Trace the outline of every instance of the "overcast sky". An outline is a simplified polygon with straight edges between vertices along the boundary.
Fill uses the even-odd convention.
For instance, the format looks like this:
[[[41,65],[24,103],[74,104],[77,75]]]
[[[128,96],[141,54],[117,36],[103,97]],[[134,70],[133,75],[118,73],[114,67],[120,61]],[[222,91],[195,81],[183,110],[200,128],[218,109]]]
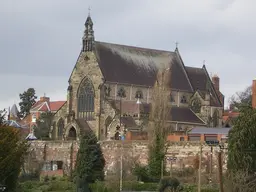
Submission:
[[[19,94],[30,87],[35,87],[37,95],[41,96],[45,93],[53,100],[66,100],[66,94],[68,79],[77,59],[81,46],[81,40],[84,28],[84,23],[88,14],[88,7],[91,7],[91,16],[93,20],[96,40],[121,44],[125,44],[156,49],[163,49],[173,51],[175,47],[175,41],[179,41],[179,49],[185,64],[189,66],[202,67],[204,59],[209,73],[220,75],[220,87],[227,100],[232,94],[243,89],[251,84],[256,75],[256,59],[255,55],[256,35],[256,14],[255,10],[256,0],[150,0],[132,0],[126,1],[118,0],[17,0],[0,0],[0,74],[1,87],[0,102],[0,109],[8,107],[14,103],[19,104]]]

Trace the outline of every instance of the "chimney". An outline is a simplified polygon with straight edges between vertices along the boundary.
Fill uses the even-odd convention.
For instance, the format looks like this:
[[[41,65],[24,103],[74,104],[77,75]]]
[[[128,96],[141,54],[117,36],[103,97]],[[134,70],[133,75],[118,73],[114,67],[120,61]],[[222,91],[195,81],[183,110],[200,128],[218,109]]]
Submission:
[[[253,80],[252,89],[252,106],[255,110],[256,108],[256,79]]]
[[[50,98],[45,96],[41,97],[40,96],[40,101],[45,102],[50,102]]]
[[[219,92],[219,78],[216,74],[212,77],[212,81],[214,85],[216,91]]]

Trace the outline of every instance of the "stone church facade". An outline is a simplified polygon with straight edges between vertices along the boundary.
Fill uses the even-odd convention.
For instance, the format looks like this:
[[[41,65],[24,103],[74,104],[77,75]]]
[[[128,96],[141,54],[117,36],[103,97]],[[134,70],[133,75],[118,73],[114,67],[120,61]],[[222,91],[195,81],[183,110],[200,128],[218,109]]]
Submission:
[[[67,89],[67,101],[55,115],[53,124],[50,135],[55,139],[76,139],[87,130],[93,130],[99,139],[103,140],[114,138],[117,130],[120,132],[127,131],[136,132],[147,129],[146,120],[149,115],[152,95],[152,88],[155,84],[158,71],[165,69],[171,71],[171,85],[170,102],[172,105],[170,122],[172,130],[177,131],[184,131],[193,127],[207,126],[212,126],[216,127],[221,126],[224,101],[224,97],[219,88],[219,79],[216,75],[211,79],[204,64],[202,68],[189,67],[184,65],[180,54],[177,47],[173,52],[134,47],[103,42],[95,41],[92,18],[88,15],[85,25],[85,29],[83,39],[83,46],[69,79],[69,85]]]

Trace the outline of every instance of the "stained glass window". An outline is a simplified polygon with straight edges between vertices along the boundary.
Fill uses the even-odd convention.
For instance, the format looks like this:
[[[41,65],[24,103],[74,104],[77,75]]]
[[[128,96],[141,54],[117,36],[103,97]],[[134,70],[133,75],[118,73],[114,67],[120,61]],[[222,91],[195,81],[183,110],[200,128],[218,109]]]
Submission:
[[[92,120],[94,115],[94,89],[93,85],[89,79],[87,78],[81,83],[80,87],[78,91],[78,117],[87,120]]]

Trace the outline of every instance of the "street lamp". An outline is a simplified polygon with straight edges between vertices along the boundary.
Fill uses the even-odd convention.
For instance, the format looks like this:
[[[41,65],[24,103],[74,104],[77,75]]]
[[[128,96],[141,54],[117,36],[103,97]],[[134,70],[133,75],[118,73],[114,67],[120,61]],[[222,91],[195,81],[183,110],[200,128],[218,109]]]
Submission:
[[[212,181],[212,165],[213,159],[212,161],[213,152],[213,148],[214,146],[218,146],[219,145],[219,141],[213,140],[209,140],[211,141],[206,141],[206,144],[211,147],[210,154],[210,170],[209,183],[213,182]]]

